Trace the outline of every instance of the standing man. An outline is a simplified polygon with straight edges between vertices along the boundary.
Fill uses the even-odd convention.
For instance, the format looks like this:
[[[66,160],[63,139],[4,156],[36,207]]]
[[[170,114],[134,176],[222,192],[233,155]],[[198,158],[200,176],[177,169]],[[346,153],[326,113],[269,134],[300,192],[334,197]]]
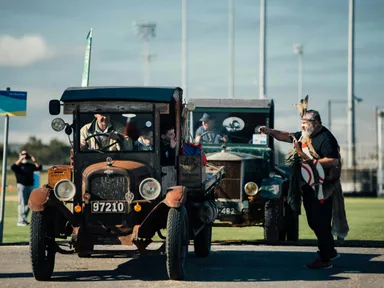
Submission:
[[[323,126],[319,112],[314,110],[305,110],[301,119],[301,131],[292,134],[287,132],[270,129],[264,126],[259,128],[259,132],[269,135],[280,141],[294,143],[294,150],[292,154],[296,154],[291,158],[297,159],[291,164],[292,170],[290,185],[290,189],[288,197],[292,197],[296,199],[296,203],[293,203],[297,211],[300,204],[297,200],[301,201],[302,198],[307,217],[307,221],[310,227],[314,232],[318,240],[319,256],[315,261],[305,265],[309,269],[325,269],[333,267],[331,261],[340,257],[334,246],[334,235],[345,239],[349,230],[345,212],[344,201],[339,177],[339,173],[341,166],[338,142],[329,130]],[[303,159],[296,161],[299,157],[297,151],[302,152],[302,143],[306,143],[313,158],[317,159],[324,169],[325,175],[325,179],[323,184],[324,202],[319,200],[314,189],[306,183],[301,175],[301,165]],[[292,200],[288,202],[292,205]]]
[[[24,150],[25,151],[21,151],[19,159],[11,166],[11,170],[15,173],[18,191],[18,221],[17,226],[26,226],[30,223],[26,220],[28,215],[29,211],[28,203],[29,197],[33,189],[34,181],[34,171],[42,171],[42,165],[38,164],[34,157],[28,153]]]

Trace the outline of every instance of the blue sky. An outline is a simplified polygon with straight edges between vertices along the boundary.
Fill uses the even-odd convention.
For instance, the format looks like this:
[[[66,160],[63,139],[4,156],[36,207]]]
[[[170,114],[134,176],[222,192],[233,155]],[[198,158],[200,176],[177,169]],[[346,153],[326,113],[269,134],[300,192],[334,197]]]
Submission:
[[[157,57],[151,64],[151,85],[181,86],[181,0],[103,1],[45,1],[9,0],[2,2],[0,13],[0,89],[10,86],[14,90],[28,91],[28,117],[13,117],[10,122],[10,142],[23,142],[31,135],[48,140],[53,137],[65,140],[65,136],[52,131],[49,122],[54,118],[48,114],[48,100],[59,97],[65,88],[80,85],[84,59],[85,39],[90,27],[94,30],[90,85],[143,85],[142,44],[133,31],[132,24],[135,20],[151,21],[157,24],[156,37],[150,41],[150,49]],[[324,124],[327,125],[327,103],[328,99],[347,100],[348,12],[348,0],[267,0],[267,96],[274,99],[276,106],[276,127],[283,130],[295,130],[298,120],[294,105],[297,98],[297,56],[293,52],[293,43],[304,44],[304,94],[310,94],[310,107],[319,110],[323,116]],[[188,93],[190,98],[203,97],[227,98],[228,56],[228,0],[188,0]],[[357,143],[374,146],[375,132],[374,112],[375,106],[384,106],[384,16],[384,0],[355,0],[355,94],[365,100],[357,108]],[[258,98],[259,60],[259,1],[249,0],[235,0],[235,98]],[[344,104],[334,104],[332,128],[341,145],[346,144],[346,110]]]

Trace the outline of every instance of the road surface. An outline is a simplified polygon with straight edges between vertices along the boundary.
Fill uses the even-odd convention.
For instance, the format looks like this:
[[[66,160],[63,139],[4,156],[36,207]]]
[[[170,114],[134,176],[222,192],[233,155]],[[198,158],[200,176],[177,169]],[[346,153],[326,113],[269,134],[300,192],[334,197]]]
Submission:
[[[316,271],[305,269],[302,265],[315,259],[316,247],[280,246],[250,245],[226,245],[214,244],[212,253],[208,258],[200,259],[194,257],[193,248],[190,246],[187,262],[187,276],[184,282],[167,280],[164,255],[158,255],[134,256],[129,250],[124,256],[116,257],[101,255],[90,258],[79,258],[76,254],[66,255],[57,254],[54,272],[51,282],[37,282],[32,275],[28,246],[0,246],[0,287],[51,287],[79,288],[92,287],[189,287],[218,287],[222,288],[231,287],[307,287],[311,288],[336,287],[384,287],[384,248],[353,248],[343,247],[338,249],[341,254],[341,258],[334,261],[334,268]]]

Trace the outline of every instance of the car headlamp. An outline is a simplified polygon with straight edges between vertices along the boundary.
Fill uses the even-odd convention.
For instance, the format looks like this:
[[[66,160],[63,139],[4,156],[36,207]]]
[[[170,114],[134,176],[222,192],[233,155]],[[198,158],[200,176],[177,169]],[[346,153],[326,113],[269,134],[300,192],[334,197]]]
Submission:
[[[68,201],[72,199],[75,195],[76,191],[76,188],[74,184],[69,180],[64,179],[57,182],[54,188],[54,194],[58,200],[63,201]]]
[[[252,196],[256,195],[259,189],[258,185],[254,182],[249,182],[244,186],[244,190],[247,195]]]
[[[56,118],[52,120],[51,125],[52,129],[56,131],[57,132],[59,132],[63,130],[66,126],[66,125],[65,121],[61,118]]]
[[[152,178],[145,178],[140,184],[139,188],[139,192],[142,197],[147,200],[153,200],[155,199],[160,195],[161,191],[161,186],[159,182],[156,179]]]

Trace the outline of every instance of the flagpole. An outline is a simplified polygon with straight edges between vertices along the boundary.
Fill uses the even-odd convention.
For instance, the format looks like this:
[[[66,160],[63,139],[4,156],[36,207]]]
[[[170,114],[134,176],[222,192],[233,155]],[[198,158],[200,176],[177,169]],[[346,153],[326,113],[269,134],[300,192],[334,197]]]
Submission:
[[[88,87],[89,85],[90,66],[91,62],[91,58],[92,40],[92,28],[91,28],[87,36],[87,44],[85,53],[84,66],[82,80],[81,86],[84,87]]]

